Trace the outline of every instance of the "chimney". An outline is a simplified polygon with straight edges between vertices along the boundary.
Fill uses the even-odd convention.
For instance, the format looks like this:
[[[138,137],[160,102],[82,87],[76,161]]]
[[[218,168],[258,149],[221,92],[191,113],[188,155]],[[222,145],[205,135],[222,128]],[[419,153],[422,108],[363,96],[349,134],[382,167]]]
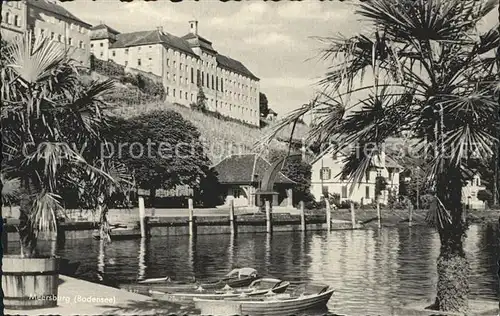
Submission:
[[[196,35],[198,35],[198,21],[196,20],[191,20],[193,21],[189,21],[190,27],[190,33],[192,33]]]

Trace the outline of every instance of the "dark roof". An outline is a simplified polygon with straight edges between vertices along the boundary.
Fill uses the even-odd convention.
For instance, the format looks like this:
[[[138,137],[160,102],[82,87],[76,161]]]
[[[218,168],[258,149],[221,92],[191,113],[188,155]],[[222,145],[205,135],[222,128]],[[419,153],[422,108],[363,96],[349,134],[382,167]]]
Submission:
[[[187,42],[184,40],[171,34],[157,30],[151,31],[141,31],[129,33],[122,33],[117,36],[117,41],[110,46],[110,48],[120,48],[136,46],[158,44],[163,44],[170,47],[180,50],[188,54],[198,57],[192,50]]]
[[[260,181],[264,177],[264,173],[271,167],[270,163],[256,154],[244,154],[240,155],[234,155],[227,157],[212,168],[218,173],[218,178],[220,183],[255,183]],[[288,178],[279,171],[276,183],[287,184],[294,184],[295,182]]]
[[[60,15],[85,25],[86,26],[90,28],[92,26],[86,22],[83,21],[74,15],[66,9],[55,2],[46,0],[27,0],[28,4],[43,10],[56,14]]]
[[[182,37],[182,39],[186,40],[190,45],[192,47],[200,47],[213,53],[217,53],[217,52],[212,46],[212,42],[198,35],[192,33],[188,33],[188,34]]]
[[[216,57],[217,62],[219,67],[224,68],[228,70],[233,71],[242,75],[245,76],[249,77],[255,80],[261,80],[252,73],[240,62],[223,55],[217,54]]]
[[[116,40],[116,36],[121,33],[114,29],[104,24],[100,24],[96,26],[92,26],[90,36],[91,40],[106,39],[111,39]]]

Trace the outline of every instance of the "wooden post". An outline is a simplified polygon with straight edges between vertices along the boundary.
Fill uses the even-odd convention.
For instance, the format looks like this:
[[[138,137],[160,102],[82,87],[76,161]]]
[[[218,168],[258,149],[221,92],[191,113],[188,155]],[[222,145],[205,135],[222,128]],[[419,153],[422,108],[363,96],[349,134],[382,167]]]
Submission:
[[[329,232],[331,229],[331,214],[330,203],[328,199],[329,198],[325,198],[326,213],[326,217],[327,231]]]
[[[352,229],[355,229],[356,227],[355,213],[354,204],[352,201],[350,204],[351,215]]]
[[[271,213],[271,211],[270,201],[266,199],[265,203],[266,221],[266,232],[268,233],[272,233]]]
[[[189,218],[189,235],[192,236],[194,235],[194,223],[193,219],[194,215],[193,202],[192,198],[189,198],[188,200]]]
[[[411,203],[409,203],[409,227],[412,227],[412,222],[413,208],[413,204]]]
[[[301,227],[301,231],[305,231],[306,230],[305,213],[305,209],[304,202],[302,201],[300,201],[300,211]]]
[[[139,197],[139,220],[140,224],[141,238],[146,238],[146,227],[145,218],[145,210],[144,199],[143,197]]]
[[[145,255],[146,257],[146,238],[141,238],[140,242],[139,255],[139,261],[138,265],[139,267],[138,278],[139,280],[143,280],[145,278],[146,266]]]
[[[2,224],[1,240],[2,244],[3,254],[6,254],[8,249],[8,241],[7,224],[7,219],[4,219],[2,218],[3,223]]]
[[[376,206],[377,210],[378,227],[380,230],[381,228],[381,215],[380,206],[380,202],[377,200]]]
[[[234,208],[234,201],[232,200],[230,200],[229,218],[230,230],[232,235],[236,234],[235,233],[235,225]]]

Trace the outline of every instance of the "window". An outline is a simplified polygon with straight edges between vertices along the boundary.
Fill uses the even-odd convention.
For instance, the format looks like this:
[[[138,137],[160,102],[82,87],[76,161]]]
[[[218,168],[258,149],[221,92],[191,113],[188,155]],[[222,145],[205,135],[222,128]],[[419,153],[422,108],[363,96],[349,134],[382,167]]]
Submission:
[[[219,88],[219,79],[220,78],[216,77],[216,89],[218,92]]]
[[[344,185],[341,190],[342,191],[341,194],[342,198],[346,198],[348,197],[347,190],[348,192],[347,188],[347,187],[348,186]]]
[[[45,30],[44,29],[40,29],[40,35],[43,37],[45,33]]]
[[[223,81],[221,78],[221,92],[224,92],[223,87]]]
[[[166,94],[168,97],[169,93],[169,87],[166,87]]]
[[[101,50],[100,55],[100,57],[103,57],[103,52]]]
[[[51,32],[50,39],[53,40],[54,40],[55,36],[55,33],[53,32]]]
[[[191,69],[191,83],[194,83],[194,70],[192,66]]]
[[[175,97],[176,93],[176,89],[173,89],[173,97]]]
[[[138,59],[137,63],[139,67],[140,66],[142,65],[141,60],[142,59]]]
[[[203,71],[201,73],[201,85],[203,86],[204,85],[204,81],[205,77]]]
[[[79,41],[79,48],[82,49],[84,48],[84,44],[83,41]]]
[[[7,24],[11,24],[11,17],[9,12],[7,12],[5,16],[5,19]],[[8,1],[7,4],[8,4],[10,5]]]
[[[147,59],[150,61],[152,61],[152,58],[150,57]]]
[[[182,90],[179,90],[179,98],[181,99],[183,94]]]
[[[176,79],[176,74],[174,74],[173,76],[173,80],[175,83]]]
[[[58,42],[62,42],[62,35],[58,35]]]
[[[367,186],[365,188],[365,198],[369,199],[370,197],[370,188],[371,187]]]
[[[370,170],[367,170],[365,173],[366,182],[370,181]]]
[[[92,48],[95,46],[93,45],[95,44],[91,43],[90,46]]]
[[[180,63],[179,68],[182,72],[183,65],[184,64]]]
[[[167,57],[166,65],[167,63],[167,66],[170,66],[170,61]]]
[[[125,54],[128,54],[129,50],[127,47],[125,50]]]
[[[20,21],[19,16],[15,15],[14,18],[14,25],[18,27],[20,26]]]
[[[211,81],[211,85],[212,87],[210,88],[214,89],[215,85],[214,84],[214,76],[212,75]]]
[[[115,57],[116,55],[116,53],[113,49],[112,54],[112,56]]]
[[[194,96],[195,95],[191,94],[191,101],[194,101]]]
[[[182,85],[183,81],[183,76],[178,77],[180,78],[180,82]]]
[[[185,92],[185,99],[188,100],[188,94],[189,93]]]
[[[125,61],[124,65],[127,66],[128,65],[128,61]]]
[[[71,46],[73,46],[73,39],[72,38],[68,38],[68,44]]]
[[[173,67],[176,67],[176,61],[173,61]]]
[[[104,46],[102,42],[100,43],[100,47],[103,47]]]

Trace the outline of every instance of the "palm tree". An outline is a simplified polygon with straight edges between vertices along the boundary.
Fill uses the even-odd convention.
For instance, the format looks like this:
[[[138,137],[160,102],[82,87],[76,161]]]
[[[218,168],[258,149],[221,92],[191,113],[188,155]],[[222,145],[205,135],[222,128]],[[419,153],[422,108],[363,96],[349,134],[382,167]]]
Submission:
[[[19,228],[21,247],[21,255],[28,258],[36,255],[37,232],[55,230],[58,213],[63,212],[61,192],[63,186],[78,187],[82,179],[100,179],[110,184],[117,183],[105,167],[110,164],[100,155],[99,144],[104,142],[101,133],[102,127],[108,123],[108,117],[103,112],[105,104],[101,101],[100,96],[110,91],[114,85],[112,81],[94,82],[86,86],[79,81],[80,74],[75,62],[66,58],[67,54],[57,43],[44,38],[35,38],[29,31],[6,47],[7,54],[2,54],[1,81],[1,91],[2,105],[1,112],[3,155],[2,169],[7,179],[19,179],[20,221]],[[84,173],[88,178],[81,178]]]
[[[495,8],[498,0],[483,1],[469,0],[369,0],[358,5],[356,13],[373,26],[369,32],[348,38],[340,37],[322,39],[329,45],[321,56],[332,63],[322,81],[323,91],[309,104],[290,113],[263,142],[267,142],[275,136],[277,131],[291,124],[307,113],[313,113],[315,121],[310,130],[309,140],[327,142],[334,138],[338,152],[357,143],[358,147],[347,159],[342,175],[359,184],[362,176],[383,151],[384,142],[387,138],[407,132],[420,141],[415,146],[430,168],[427,178],[428,183],[434,190],[435,201],[427,219],[437,227],[441,243],[440,254],[437,263],[438,279],[436,300],[431,309],[462,312],[468,310],[469,266],[463,247],[467,224],[463,216],[461,201],[461,191],[464,178],[463,172],[474,153],[482,157],[491,157],[496,142],[495,123],[499,120],[497,102],[490,87],[498,85],[498,77],[491,76],[498,73],[494,52],[499,43],[499,34],[496,26],[483,34],[478,34],[477,27],[484,17]],[[373,75],[372,80],[366,80],[367,74]]]

